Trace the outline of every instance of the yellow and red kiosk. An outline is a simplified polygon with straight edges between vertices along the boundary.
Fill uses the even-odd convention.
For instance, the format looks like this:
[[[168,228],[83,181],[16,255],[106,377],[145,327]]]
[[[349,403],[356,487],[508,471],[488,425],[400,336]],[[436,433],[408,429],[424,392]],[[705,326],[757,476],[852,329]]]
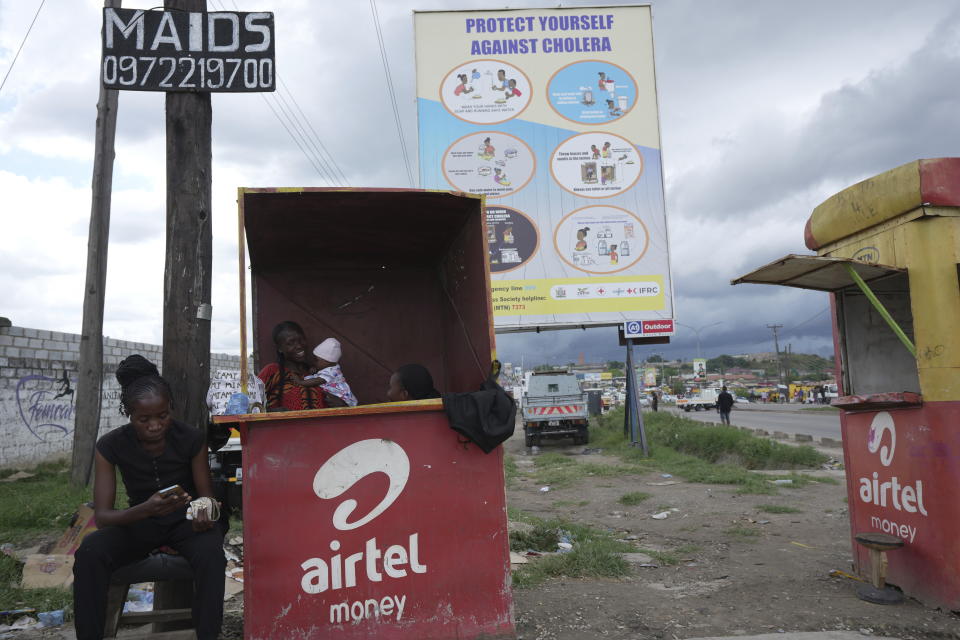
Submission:
[[[889,554],[887,580],[921,602],[951,610],[960,610],[960,502],[956,492],[960,482],[960,204],[960,158],[918,160],[860,182],[832,196],[814,210],[805,227],[806,245],[816,256],[790,255],[731,282],[783,285],[831,292],[839,394],[833,404],[840,408],[852,538],[863,533],[886,533],[902,540],[903,547]],[[874,570],[867,548],[852,541],[856,568],[864,576]]]
[[[244,635],[250,639],[309,638],[442,640],[514,638],[502,447],[486,454],[451,429],[440,399],[386,404],[389,375],[408,361],[426,365],[441,391],[475,391],[490,373],[494,344],[483,198],[462,194],[416,190],[272,189],[240,189],[240,229],[249,249],[253,295],[254,349],[258,368],[272,360],[271,327],[283,320],[297,320],[311,339],[338,338],[343,347],[342,368],[362,406],[216,417],[214,421],[238,427],[243,441]]]

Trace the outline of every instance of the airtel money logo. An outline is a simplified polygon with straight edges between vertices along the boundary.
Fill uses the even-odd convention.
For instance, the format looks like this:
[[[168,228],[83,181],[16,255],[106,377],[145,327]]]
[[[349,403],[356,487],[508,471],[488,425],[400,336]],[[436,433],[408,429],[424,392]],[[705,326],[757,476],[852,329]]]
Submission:
[[[895,424],[890,413],[886,412],[880,412],[873,419],[867,438],[867,445],[869,453],[877,453],[879,449],[880,461],[883,466],[889,466],[893,459],[896,443],[896,433]],[[881,443],[884,435],[888,431],[890,435],[890,441],[889,448],[885,445],[881,447]]]
[[[912,484],[904,484],[896,474],[888,480],[881,480],[879,472],[874,471],[871,477],[862,477],[858,479],[860,485],[859,496],[863,502],[881,507],[891,507],[898,511],[928,515],[924,503],[922,479]],[[892,464],[896,446],[896,430],[894,420],[889,412],[879,412],[873,418],[867,437],[867,448],[869,452],[879,454],[880,464],[887,468]],[[884,444],[886,434],[889,434],[889,444]]]
[[[388,509],[402,493],[409,479],[410,463],[407,454],[397,443],[382,439],[369,439],[356,442],[344,448],[325,461],[314,476],[312,490],[321,500],[332,500],[340,497],[361,480],[375,473],[384,473],[389,479],[388,489],[377,505],[361,517],[351,520],[358,503],[353,499],[343,500],[336,508],[332,517],[332,525],[339,531],[350,531],[368,524]],[[369,582],[381,582],[385,577],[397,579],[408,576],[408,572],[425,573],[428,568],[419,559],[418,533],[414,532],[408,535],[408,544],[394,544],[382,550],[374,536],[368,539],[362,549],[345,556],[340,553],[342,543],[334,538],[329,543],[329,549],[335,554],[327,559],[318,557],[308,559],[300,565],[304,572],[300,586],[307,594],[316,594],[331,590],[356,588],[358,579],[365,574]],[[397,600],[398,618],[402,613],[402,604]]]
[[[356,500],[348,499],[337,506],[332,519],[333,525],[340,530],[352,530],[367,524],[386,510],[401,495],[409,476],[409,460],[405,452],[396,442],[380,439],[370,439],[357,442],[341,450],[326,461],[315,474],[312,491],[321,499],[334,499],[346,492],[360,480],[371,474],[381,472],[389,477],[389,487],[384,497],[366,516],[352,522],[346,521],[357,506]]]

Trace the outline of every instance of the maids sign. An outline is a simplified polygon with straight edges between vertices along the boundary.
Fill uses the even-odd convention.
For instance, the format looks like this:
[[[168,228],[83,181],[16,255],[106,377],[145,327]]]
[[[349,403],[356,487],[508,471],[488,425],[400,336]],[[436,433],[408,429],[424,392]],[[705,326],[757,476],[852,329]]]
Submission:
[[[105,88],[121,90],[219,92],[262,92],[275,90],[274,19],[272,12],[195,12],[105,8],[103,12],[101,79]]]

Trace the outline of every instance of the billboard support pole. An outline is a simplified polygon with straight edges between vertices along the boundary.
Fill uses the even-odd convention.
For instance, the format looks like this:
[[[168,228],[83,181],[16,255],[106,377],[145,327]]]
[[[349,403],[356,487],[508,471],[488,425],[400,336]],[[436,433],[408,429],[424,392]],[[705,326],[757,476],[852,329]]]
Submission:
[[[627,339],[627,377],[625,423],[629,423],[629,433],[631,446],[642,448],[645,456],[649,456],[649,450],[642,415],[640,410],[639,395],[637,386],[633,352],[633,339]]]

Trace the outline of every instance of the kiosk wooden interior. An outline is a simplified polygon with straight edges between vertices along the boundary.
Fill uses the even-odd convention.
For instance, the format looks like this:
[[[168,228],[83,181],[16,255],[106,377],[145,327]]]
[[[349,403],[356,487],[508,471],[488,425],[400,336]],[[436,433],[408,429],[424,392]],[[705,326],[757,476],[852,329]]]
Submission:
[[[490,370],[494,343],[487,252],[482,198],[462,194],[414,190],[354,190],[307,188],[299,189],[241,189],[239,194],[252,271],[255,370],[276,359],[270,329],[282,320],[294,320],[303,327],[312,347],[328,337],[336,337],[343,345],[342,368],[361,404],[384,402],[391,373],[404,363],[419,362],[430,370],[440,391],[475,391]]]

